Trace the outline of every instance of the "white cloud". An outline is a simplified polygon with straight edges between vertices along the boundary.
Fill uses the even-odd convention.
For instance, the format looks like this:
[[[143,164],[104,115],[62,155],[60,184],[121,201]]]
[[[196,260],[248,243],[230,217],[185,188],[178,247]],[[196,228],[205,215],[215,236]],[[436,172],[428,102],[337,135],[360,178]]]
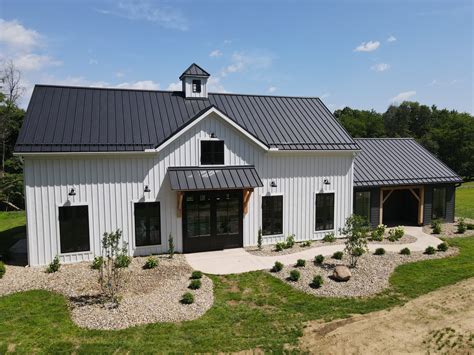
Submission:
[[[182,83],[181,81],[177,81],[179,82],[170,83],[167,88],[167,90],[172,91],[182,91]]]
[[[90,58],[92,59],[89,59],[89,64],[92,65],[96,65],[98,64],[98,60],[94,58]]]
[[[363,42],[358,46],[354,49],[354,51],[359,52],[370,52],[374,51],[380,46],[380,42],[378,41],[370,41],[368,42]]]
[[[129,19],[130,20],[143,20],[155,23],[165,28],[185,31],[189,29],[188,21],[180,11],[174,8],[167,6],[156,6],[152,1],[144,0],[122,0],[124,1],[119,1],[115,9],[106,10],[102,9],[97,9],[96,11],[105,15],[112,15]]]
[[[397,39],[395,36],[391,35],[390,35],[387,40],[387,42],[395,42]]]
[[[121,78],[125,77],[125,73],[122,71],[118,71],[114,74],[117,78]]]
[[[372,66],[371,65],[371,69],[377,72],[382,72],[388,70],[391,66],[389,64],[385,63],[379,63]]]
[[[247,54],[243,52],[235,52],[232,56],[230,64],[222,70],[221,75],[225,76],[230,73],[242,72],[249,69],[264,69],[269,67],[272,63],[272,58],[267,55],[255,55]]]
[[[429,86],[436,86],[438,84],[438,80],[437,79],[433,79],[428,85]]]
[[[330,97],[331,95],[330,93],[326,92],[327,93],[323,93],[320,97],[320,99],[324,99]]]
[[[271,86],[268,88],[268,92],[270,93],[274,93],[277,89],[275,86]]]
[[[0,43],[4,44],[15,49],[26,50],[39,46],[42,38],[40,34],[34,30],[28,29],[21,25],[17,20],[7,21],[3,19],[0,19]]]
[[[54,59],[47,55],[40,55],[32,53],[28,53],[30,54],[25,54],[17,56],[12,59],[16,67],[21,71],[32,71],[39,70],[47,66],[58,66],[62,64],[62,62]]]
[[[134,89],[145,90],[159,90],[161,86],[157,83],[151,80],[142,80],[144,81],[129,82],[125,82],[115,85],[115,87],[120,88]]]
[[[218,57],[222,56],[223,53],[218,49],[211,51],[209,55],[209,57]]]
[[[232,43],[232,40],[226,39],[223,41],[224,42],[222,43],[227,45]]]
[[[402,92],[390,99],[390,102],[393,103],[401,103],[411,98],[416,95],[416,91],[408,91],[406,92]]]
[[[226,93],[228,92],[221,83],[221,78],[216,76],[211,76],[208,80],[207,87],[208,85],[208,90],[209,92],[222,93]]]

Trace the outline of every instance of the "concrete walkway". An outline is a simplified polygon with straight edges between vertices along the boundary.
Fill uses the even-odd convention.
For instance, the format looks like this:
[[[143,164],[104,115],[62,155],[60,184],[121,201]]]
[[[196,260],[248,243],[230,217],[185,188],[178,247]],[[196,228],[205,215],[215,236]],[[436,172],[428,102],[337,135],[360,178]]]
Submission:
[[[220,275],[246,272],[266,269],[270,269],[274,265],[275,261],[279,261],[286,265],[295,264],[298,259],[312,260],[316,255],[321,254],[325,256],[330,256],[335,252],[344,250],[344,245],[328,245],[313,247],[303,251],[285,255],[275,256],[259,256],[253,255],[247,252],[242,248],[230,249],[225,250],[187,254],[185,256],[192,268],[207,273]],[[394,252],[398,252],[407,246],[411,251],[423,251],[429,246],[435,247],[442,241],[434,236],[424,233],[421,227],[404,227],[406,234],[413,236],[417,238],[415,242],[407,244],[386,244],[368,243],[369,250],[373,252],[377,248],[383,248],[387,251]]]

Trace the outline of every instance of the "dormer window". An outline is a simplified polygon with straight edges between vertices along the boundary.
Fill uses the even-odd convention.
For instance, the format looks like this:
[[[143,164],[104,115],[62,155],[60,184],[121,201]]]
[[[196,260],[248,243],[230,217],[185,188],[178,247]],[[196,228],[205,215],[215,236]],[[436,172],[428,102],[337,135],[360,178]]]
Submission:
[[[192,80],[192,89],[193,93],[201,93],[201,80]]]
[[[218,140],[210,140],[206,141],[201,141],[201,165],[224,165],[224,141]]]

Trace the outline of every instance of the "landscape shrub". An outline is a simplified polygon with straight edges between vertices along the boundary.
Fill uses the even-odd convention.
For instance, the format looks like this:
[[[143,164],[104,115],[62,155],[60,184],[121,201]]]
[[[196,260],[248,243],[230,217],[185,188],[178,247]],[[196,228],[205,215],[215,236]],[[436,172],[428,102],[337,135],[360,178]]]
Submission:
[[[404,236],[404,230],[402,226],[399,226],[389,230],[388,240],[392,242],[398,241],[400,239]]]
[[[289,278],[290,280],[295,282],[299,280],[301,275],[299,271],[297,270],[291,270]]]
[[[466,224],[467,230],[474,230],[474,224],[472,223],[468,223]]]
[[[332,256],[333,259],[340,260],[343,258],[343,253],[342,251],[339,251],[335,252]]]
[[[428,255],[430,255],[435,254],[436,250],[434,247],[430,246],[426,248],[424,253]]]
[[[295,241],[295,236],[294,234],[287,236],[285,248],[289,249],[294,247]]]
[[[360,216],[356,215],[352,215],[346,219],[345,226],[340,230],[342,234],[346,236],[345,247],[345,252],[349,255],[350,259],[350,267],[356,267],[358,259],[368,250],[367,245],[367,237],[369,229],[367,224],[367,220]]]
[[[55,257],[51,263],[48,266],[46,270],[47,273],[54,273],[58,271],[59,271],[61,265],[60,262],[59,256],[55,256]]]
[[[323,241],[325,243],[331,243],[335,242],[336,238],[334,233],[332,232],[330,233],[328,233],[324,236]]]
[[[174,240],[171,234],[169,234],[168,241],[168,251],[169,257],[171,260],[174,256],[175,252]]]
[[[447,243],[445,242],[440,243],[437,247],[437,250],[442,252],[446,252],[447,251],[449,247]]]
[[[383,240],[386,227],[387,226],[383,224],[379,224],[371,233],[370,236],[370,240],[375,241],[381,241]]]
[[[284,265],[280,262],[278,261],[277,260],[271,270],[273,272],[280,272],[283,268]]]
[[[441,221],[437,219],[433,220],[431,225],[433,233],[434,234],[440,234],[442,230],[441,229]]]
[[[309,240],[307,241],[305,241],[300,244],[301,247],[310,247],[312,242]]]
[[[95,256],[91,264],[91,269],[95,270],[99,270],[103,264],[104,260],[102,256]]]
[[[323,285],[324,281],[321,275],[315,275],[313,278],[312,285],[310,285],[314,288],[319,288]]]
[[[410,255],[411,253],[410,249],[406,247],[402,249],[401,248],[400,253],[402,255]]]
[[[384,248],[377,248],[374,253],[374,255],[384,255],[386,252]]]
[[[201,286],[202,284],[200,279],[192,279],[188,287],[190,289],[195,290],[201,288]]]
[[[314,260],[315,264],[320,265],[324,262],[324,258],[325,259],[323,255],[318,255],[316,256],[315,256]]]
[[[193,271],[191,275],[191,279],[201,279],[202,277],[202,272],[200,271],[194,270],[196,271]]]
[[[145,269],[152,269],[158,266],[158,261],[155,257],[151,256],[149,256],[146,261],[143,267]]]
[[[304,267],[306,265],[306,261],[303,259],[298,259],[296,265],[296,267]]]
[[[182,295],[181,303],[184,304],[190,304],[194,303],[194,295],[192,293],[188,292],[186,292],[186,293]]]
[[[127,268],[130,264],[132,260],[132,258],[124,253],[123,253],[119,255],[118,254],[115,260],[115,266],[118,268]]]
[[[466,232],[467,228],[467,226],[465,222],[464,218],[459,218],[458,222],[457,223],[457,233],[462,234]]]
[[[286,248],[286,243],[284,242],[278,242],[277,244],[276,242],[275,249],[275,250],[279,252],[280,251],[281,251]]]
[[[6,268],[4,263],[1,260],[0,263],[0,279],[4,277],[2,276],[4,276],[6,272]]]
[[[259,228],[258,233],[258,237],[257,241],[258,249],[262,250],[262,230],[263,229]]]

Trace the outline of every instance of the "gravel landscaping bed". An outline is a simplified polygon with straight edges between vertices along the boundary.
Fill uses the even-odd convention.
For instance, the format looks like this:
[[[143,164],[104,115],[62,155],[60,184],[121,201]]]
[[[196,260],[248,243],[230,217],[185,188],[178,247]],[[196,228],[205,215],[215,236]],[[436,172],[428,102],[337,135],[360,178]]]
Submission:
[[[441,228],[442,232],[438,235],[436,235],[432,233],[432,229],[430,225],[427,225],[423,226],[423,232],[437,236],[445,238],[450,238],[465,237],[474,236],[474,230],[467,230],[462,234],[457,233],[457,222],[458,218],[455,218],[455,223],[443,223],[441,224]],[[465,223],[469,223],[474,224],[474,219],[464,218]]]
[[[426,255],[421,252],[413,252],[408,256],[388,252],[384,255],[378,256],[371,254],[366,254],[360,258],[356,268],[350,269],[352,276],[348,282],[338,282],[330,278],[336,265],[349,265],[349,261],[346,255],[342,260],[337,260],[327,257],[322,265],[315,265],[312,260],[308,260],[305,267],[286,266],[279,272],[274,272],[268,271],[271,275],[280,279],[299,290],[318,296],[337,297],[356,297],[373,295],[382,291],[389,286],[389,278],[396,266],[406,263],[422,260],[441,258],[456,255],[459,251],[455,248],[451,248],[446,252],[437,252],[433,255]],[[324,281],[320,288],[315,288],[311,287],[312,282],[314,275],[321,275]],[[296,269],[300,271],[301,277],[298,281],[294,282],[287,279],[291,271]]]
[[[186,261],[183,255],[176,255],[173,259],[158,256],[158,266],[154,269],[146,270],[142,268],[147,258],[143,257],[134,258],[128,269],[124,269],[124,285],[120,304],[117,308],[113,309],[100,302],[100,288],[98,282],[98,271],[90,269],[90,263],[62,265],[58,272],[51,274],[47,274],[44,267],[29,268],[14,266],[7,266],[7,272],[0,281],[0,296],[22,291],[37,289],[43,289],[60,293],[68,298],[73,321],[81,327],[95,329],[121,329],[142,324],[161,322],[176,322],[196,319],[203,315],[213,305],[213,282],[203,274],[201,288],[197,290],[188,290],[190,276],[193,270]],[[186,292],[194,293],[195,303],[188,305],[180,304],[181,297]]]

